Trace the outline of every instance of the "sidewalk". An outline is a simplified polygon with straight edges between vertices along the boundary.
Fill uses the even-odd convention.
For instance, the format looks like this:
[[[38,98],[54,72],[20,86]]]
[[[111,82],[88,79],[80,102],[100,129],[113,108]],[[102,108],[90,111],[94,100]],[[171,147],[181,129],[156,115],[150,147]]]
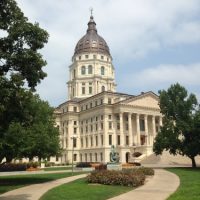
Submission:
[[[177,189],[180,183],[179,180],[178,176],[172,173],[162,169],[155,169],[155,175],[147,180],[147,182],[142,186],[136,189],[118,196],[110,199],[108,200],[134,200],[132,199],[139,200],[164,200]],[[5,193],[2,195],[0,195],[0,200],[37,200],[45,193],[49,190],[53,188],[58,186],[86,176],[86,174],[81,174],[83,175],[72,176],[74,177],[69,177],[45,183],[32,185],[21,188]]]
[[[108,200],[134,200],[132,199],[139,200],[163,200],[167,199],[170,195],[171,194],[175,192],[178,187],[180,183],[178,176],[172,173],[162,169],[155,169],[155,175],[151,178],[148,180],[146,184],[136,189],[118,196],[110,199]]]
[[[8,192],[1,195],[0,196],[0,200],[37,200],[45,193],[49,190],[60,185],[73,181],[77,179],[83,178],[84,177],[88,175],[86,174],[83,174],[75,176],[59,179],[54,181],[38,184],[35,184],[24,187],[14,190]]]

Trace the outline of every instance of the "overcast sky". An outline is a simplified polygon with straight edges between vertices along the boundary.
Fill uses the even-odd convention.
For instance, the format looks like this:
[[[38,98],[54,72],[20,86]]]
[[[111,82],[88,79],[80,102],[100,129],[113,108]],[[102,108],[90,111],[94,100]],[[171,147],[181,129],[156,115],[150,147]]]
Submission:
[[[150,90],[156,92],[160,89],[166,89],[172,84],[178,82],[184,86],[191,92],[195,93],[200,100],[200,0],[95,0],[56,0],[17,0],[19,6],[31,22],[38,22],[42,28],[46,29],[50,35],[49,42],[42,51],[44,58],[48,63],[45,69],[48,75],[37,88],[37,92],[40,94],[41,98],[48,101],[53,106],[57,106],[67,100],[67,95],[68,67],[71,63],[71,58],[74,52],[75,45],[82,36],[86,33],[87,25],[90,15],[89,8],[93,6],[93,10],[94,19],[97,25],[98,32],[106,41],[109,46],[115,68],[117,87],[117,91],[135,95]]]

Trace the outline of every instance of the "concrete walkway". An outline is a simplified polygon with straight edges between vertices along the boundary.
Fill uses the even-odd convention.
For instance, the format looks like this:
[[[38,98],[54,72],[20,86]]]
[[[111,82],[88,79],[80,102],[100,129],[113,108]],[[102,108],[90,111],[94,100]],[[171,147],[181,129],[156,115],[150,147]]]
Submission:
[[[136,189],[126,193],[110,199],[108,200],[134,200],[132,199],[139,200],[164,200],[177,189],[180,183],[179,180],[178,176],[172,173],[162,169],[155,169],[155,175],[152,177],[147,179],[147,182],[142,186]],[[45,183],[32,185],[21,188],[5,193],[2,195],[0,195],[0,200],[37,200],[45,193],[49,190],[62,184],[70,182],[77,179],[82,178],[86,176],[86,174],[81,174],[83,175],[79,175],[71,177],[60,179],[53,181]]]
[[[172,173],[162,169],[155,169],[155,175],[151,178],[142,186],[136,189],[118,196],[110,199],[109,200],[156,200],[163,200],[167,199],[170,195],[171,194],[175,192],[178,187],[180,183],[179,177],[176,175]]]
[[[86,176],[86,174],[82,174],[80,175],[74,176],[60,179],[53,181],[39,184],[35,184],[24,187],[14,190],[8,192],[1,195],[0,196],[0,200],[37,200],[45,193],[49,190],[60,185],[82,178]]]

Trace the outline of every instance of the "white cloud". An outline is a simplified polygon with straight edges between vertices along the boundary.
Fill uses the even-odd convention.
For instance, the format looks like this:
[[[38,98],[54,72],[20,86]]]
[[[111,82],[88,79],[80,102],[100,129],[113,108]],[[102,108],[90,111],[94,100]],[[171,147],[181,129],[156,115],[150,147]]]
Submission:
[[[89,17],[89,7],[93,5],[94,11],[94,16],[99,34],[103,36],[109,44],[114,60],[117,56],[118,60],[127,60],[142,59],[153,52],[157,52],[161,49],[170,46],[172,49],[178,45],[192,44],[196,44],[200,42],[200,22],[199,18],[200,8],[200,1],[198,0],[117,0],[101,0],[97,1],[89,0],[76,0],[72,1],[66,0],[36,0],[32,1],[28,0],[17,0],[25,15],[33,22],[37,21],[44,28],[49,32],[50,36],[49,42],[42,52],[48,63],[46,69],[48,76],[38,87],[41,96],[46,99],[51,99],[51,104],[56,105],[61,101],[65,101],[67,94],[67,90],[66,83],[68,79],[68,69],[75,46],[79,39],[85,34]],[[150,76],[156,76],[156,69],[148,73],[154,73]],[[168,78],[176,79],[172,73]],[[166,68],[165,73],[171,74]],[[188,79],[183,70],[183,75]],[[171,65],[170,69],[174,69]],[[160,66],[160,69],[165,66]]]
[[[141,91],[147,91],[152,90],[156,92],[163,89],[169,88],[171,84],[179,83],[185,87],[190,92],[192,92],[196,94],[199,100],[200,100],[200,77],[199,79],[200,71],[200,63],[194,63],[196,64],[182,65],[164,64],[151,68],[146,68],[133,74],[128,76],[124,81],[123,79],[124,86],[130,90],[132,89],[132,87],[139,89]]]

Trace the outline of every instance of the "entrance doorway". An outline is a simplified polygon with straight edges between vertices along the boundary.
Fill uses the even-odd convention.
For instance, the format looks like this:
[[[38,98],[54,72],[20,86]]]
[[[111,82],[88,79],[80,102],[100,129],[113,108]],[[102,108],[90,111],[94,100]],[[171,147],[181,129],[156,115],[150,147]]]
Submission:
[[[126,163],[128,163],[130,158],[130,153],[128,152],[127,151],[125,155],[126,157]]]

